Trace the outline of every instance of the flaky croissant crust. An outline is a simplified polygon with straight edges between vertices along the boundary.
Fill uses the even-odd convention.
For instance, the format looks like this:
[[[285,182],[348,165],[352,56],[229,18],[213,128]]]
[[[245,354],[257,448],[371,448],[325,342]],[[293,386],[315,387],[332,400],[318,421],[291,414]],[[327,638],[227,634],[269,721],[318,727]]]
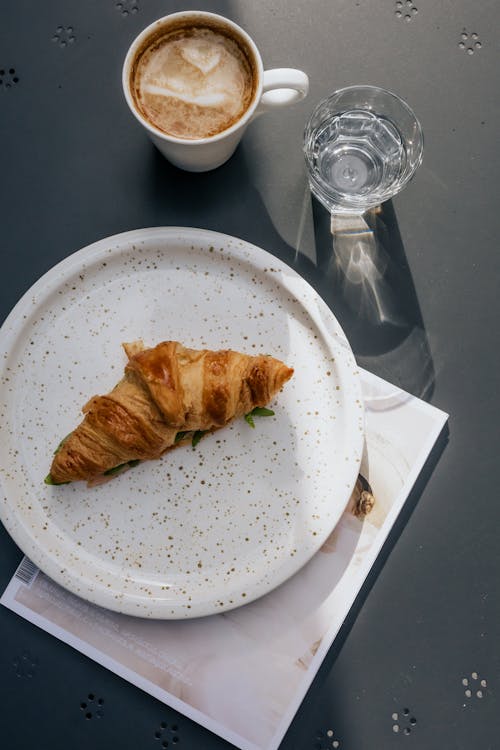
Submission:
[[[152,348],[145,348],[141,341],[123,345],[128,358],[123,378],[109,394],[93,397],[83,408],[84,420],[63,442],[55,454],[50,471],[51,483],[58,484],[82,479],[90,481],[116,467],[131,461],[157,458],[176,443],[181,434],[220,428],[235,418],[247,414],[256,407],[264,407],[290,378],[294,370],[282,362],[268,355],[251,356],[230,350],[215,351],[190,349],[175,341],[165,341]]]

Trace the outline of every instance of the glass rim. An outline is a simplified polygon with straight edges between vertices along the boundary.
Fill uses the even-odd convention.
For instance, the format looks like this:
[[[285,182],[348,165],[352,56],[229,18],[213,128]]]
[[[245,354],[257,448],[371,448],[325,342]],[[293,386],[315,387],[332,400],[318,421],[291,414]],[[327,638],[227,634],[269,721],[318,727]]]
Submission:
[[[335,90],[320,100],[313,109],[306,124],[306,128],[320,107],[335,97],[339,97],[345,93],[363,90],[367,90],[385,95],[394,100],[410,115],[415,122],[418,131],[423,137],[422,127],[420,122],[414,111],[406,101],[399,95],[388,89],[370,84],[354,84],[356,85],[346,86]]]

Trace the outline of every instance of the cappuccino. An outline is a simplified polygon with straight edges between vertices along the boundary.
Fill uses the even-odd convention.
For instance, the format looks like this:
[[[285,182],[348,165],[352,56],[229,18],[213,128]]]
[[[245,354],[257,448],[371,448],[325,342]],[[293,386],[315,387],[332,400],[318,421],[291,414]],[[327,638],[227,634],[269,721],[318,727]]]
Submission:
[[[191,140],[210,137],[228,129],[240,119],[253,101],[257,88],[258,73],[253,56],[242,38],[238,37],[229,27],[200,18],[198,23],[195,18],[182,25],[171,24],[160,29],[145,41],[137,53],[130,74],[130,87],[136,108],[147,121],[168,136]]]

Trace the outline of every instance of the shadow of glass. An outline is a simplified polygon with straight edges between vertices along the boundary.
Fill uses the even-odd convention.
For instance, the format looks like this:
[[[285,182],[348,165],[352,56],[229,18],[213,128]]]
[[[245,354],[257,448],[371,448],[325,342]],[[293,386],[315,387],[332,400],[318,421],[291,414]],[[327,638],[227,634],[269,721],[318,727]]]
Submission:
[[[393,206],[390,201],[379,208],[368,212],[363,216],[330,217],[329,213],[316,199],[312,197],[317,266],[322,278],[321,284],[323,297],[335,313],[344,329],[360,365],[418,397],[428,400],[432,397],[435,378],[434,367],[421,312]]]

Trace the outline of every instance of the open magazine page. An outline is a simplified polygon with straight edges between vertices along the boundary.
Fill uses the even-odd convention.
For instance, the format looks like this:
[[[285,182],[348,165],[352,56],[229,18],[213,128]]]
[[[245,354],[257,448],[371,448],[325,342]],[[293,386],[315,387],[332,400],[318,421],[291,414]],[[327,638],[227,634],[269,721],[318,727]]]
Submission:
[[[50,580],[25,557],[0,601],[7,607],[244,750],[276,750],[381,549],[447,419],[448,415],[370,374],[362,372],[366,411],[366,443],[361,472],[373,490],[376,504],[368,516],[358,519],[349,506],[334,531],[314,558],[292,578],[268,595],[239,609],[204,618],[178,621],[143,620],[105,610],[76,597]]]

